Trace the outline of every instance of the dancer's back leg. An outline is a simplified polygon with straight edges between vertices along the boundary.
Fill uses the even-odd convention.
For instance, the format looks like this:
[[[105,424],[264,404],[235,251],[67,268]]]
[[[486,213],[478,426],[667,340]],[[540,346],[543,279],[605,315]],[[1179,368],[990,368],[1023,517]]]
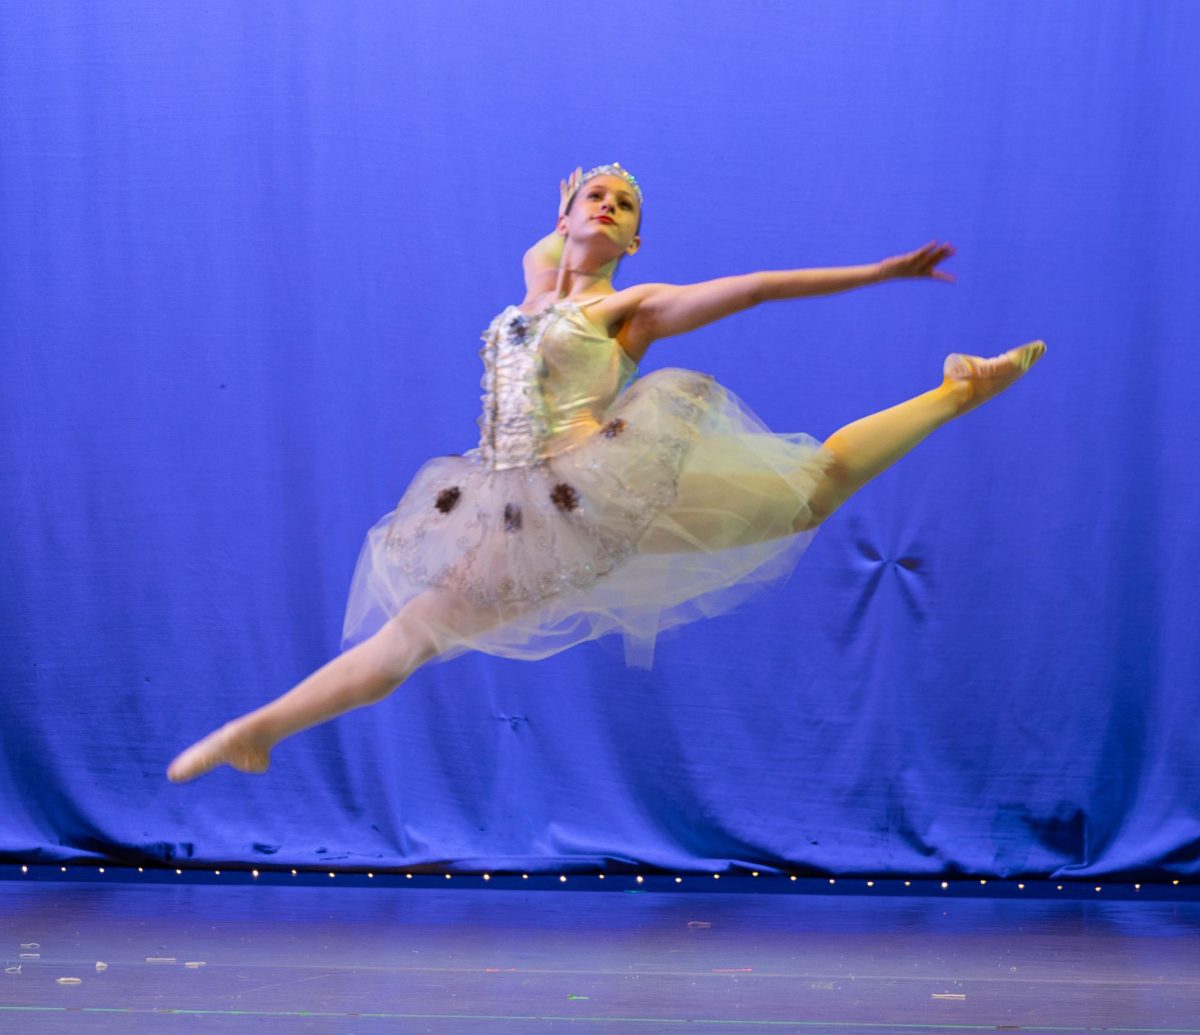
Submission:
[[[284,738],[346,712],[379,701],[389,695],[421,665],[478,634],[500,627],[523,611],[519,606],[482,607],[448,590],[433,588],[413,599],[371,637],[340,654],[275,700],[221,727],[179,755],[169,766],[168,777],[177,782],[188,781],[224,763],[245,772],[263,772],[268,768],[270,749]]]

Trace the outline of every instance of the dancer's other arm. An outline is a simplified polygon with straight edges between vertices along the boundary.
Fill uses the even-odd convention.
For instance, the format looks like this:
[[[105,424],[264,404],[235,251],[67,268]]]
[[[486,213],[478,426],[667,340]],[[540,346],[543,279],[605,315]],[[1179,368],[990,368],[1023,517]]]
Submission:
[[[923,277],[953,283],[954,276],[937,269],[938,264],[956,254],[950,244],[934,241],[912,252],[861,266],[766,271],[715,279],[688,285],[644,284],[628,290],[634,301],[628,313],[625,335],[631,343],[643,348],[658,339],[684,333],[764,302],[836,293],[898,278]]]
[[[527,295],[540,290],[545,291],[553,288],[560,264],[565,240],[555,229],[528,249],[523,258],[523,268]],[[582,174],[582,167],[577,167],[566,180],[560,180],[560,192],[559,217],[565,212],[567,202],[578,187]]]

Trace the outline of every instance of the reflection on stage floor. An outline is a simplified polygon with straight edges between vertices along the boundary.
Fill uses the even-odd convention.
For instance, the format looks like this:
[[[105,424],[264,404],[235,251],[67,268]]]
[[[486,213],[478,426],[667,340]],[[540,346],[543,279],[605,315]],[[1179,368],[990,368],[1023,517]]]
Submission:
[[[811,1032],[1081,1031],[1200,1032],[1200,903],[1192,889],[1166,885],[1094,887],[991,882],[991,889],[965,891],[969,883],[808,881],[685,878],[588,878],[452,877],[313,877],[292,881],[227,874],[200,883],[168,873],[142,881],[76,871],[59,881],[30,869],[0,882],[0,913],[5,971],[0,1002],[1,1032],[327,1031],[332,1032],[529,1033],[575,1025],[602,1032]]]

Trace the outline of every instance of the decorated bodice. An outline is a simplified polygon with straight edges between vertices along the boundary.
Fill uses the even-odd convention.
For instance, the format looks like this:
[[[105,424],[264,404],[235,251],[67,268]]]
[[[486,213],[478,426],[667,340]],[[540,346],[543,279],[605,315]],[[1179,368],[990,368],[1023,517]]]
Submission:
[[[636,365],[615,340],[594,326],[577,303],[562,301],[531,317],[510,305],[494,319],[482,336],[484,345],[480,352],[484,365],[480,444],[472,453],[498,469],[528,466],[567,448],[596,431],[607,408],[636,373]]]

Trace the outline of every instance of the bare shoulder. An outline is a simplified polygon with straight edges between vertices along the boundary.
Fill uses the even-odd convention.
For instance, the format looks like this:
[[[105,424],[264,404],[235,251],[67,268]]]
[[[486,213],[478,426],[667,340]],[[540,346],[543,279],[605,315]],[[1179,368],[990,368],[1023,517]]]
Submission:
[[[625,351],[636,361],[641,361],[653,340],[638,332],[637,312],[643,301],[665,285],[646,283],[632,286],[612,293],[588,308],[589,317],[597,326],[605,328],[610,336],[616,339]]]
[[[611,332],[615,330],[632,315],[654,285],[640,284],[612,292],[589,306],[589,316],[598,325],[607,326]]]

